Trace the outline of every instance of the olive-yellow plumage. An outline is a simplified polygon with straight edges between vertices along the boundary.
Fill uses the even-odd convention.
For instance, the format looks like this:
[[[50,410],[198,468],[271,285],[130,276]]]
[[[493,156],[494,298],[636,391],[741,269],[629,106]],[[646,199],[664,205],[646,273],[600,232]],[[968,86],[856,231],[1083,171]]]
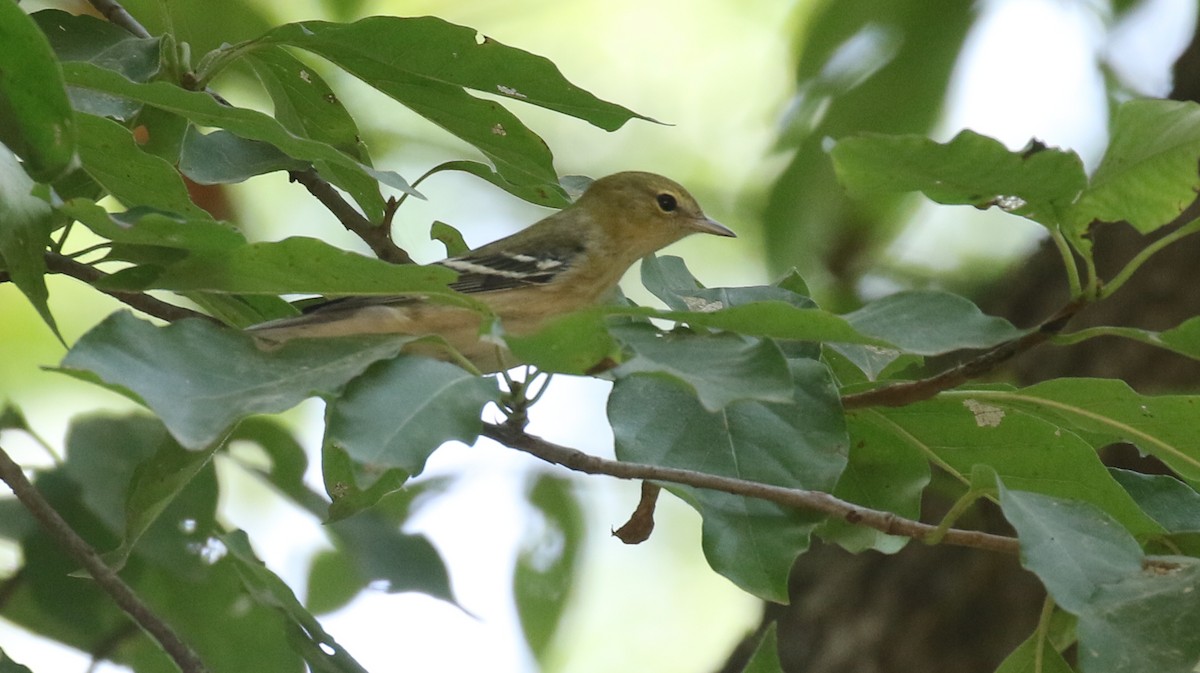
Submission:
[[[437,264],[459,272],[459,278],[449,286],[480,300],[498,316],[506,334],[533,333],[552,318],[597,302],[612,289],[635,261],[696,232],[733,237],[734,232],[705,216],[697,202],[682,186],[667,178],[647,172],[621,172],[595,181],[575,203],[517,233]],[[439,335],[483,372],[495,371],[520,364],[493,342],[479,340],[481,316],[473,310],[429,301],[412,294],[389,297],[357,297],[337,299],[309,308],[303,316],[272,321],[248,328],[250,332],[263,341],[276,343],[296,338],[392,333],[418,336]],[[411,348],[436,357],[445,357],[445,350],[423,342]]]

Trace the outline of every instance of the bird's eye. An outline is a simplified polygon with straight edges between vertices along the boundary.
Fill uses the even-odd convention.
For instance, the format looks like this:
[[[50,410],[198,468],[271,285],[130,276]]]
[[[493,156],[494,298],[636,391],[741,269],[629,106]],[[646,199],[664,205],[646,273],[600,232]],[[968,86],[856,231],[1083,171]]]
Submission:
[[[657,195],[656,199],[657,203],[662,211],[669,212],[676,210],[678,204],[676,199],[673,195],[665,193]]]

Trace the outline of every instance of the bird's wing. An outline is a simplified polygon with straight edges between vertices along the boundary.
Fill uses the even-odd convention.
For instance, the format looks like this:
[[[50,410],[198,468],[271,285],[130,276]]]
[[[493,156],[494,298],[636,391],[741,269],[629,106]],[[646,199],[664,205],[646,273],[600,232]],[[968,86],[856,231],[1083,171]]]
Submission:
[[[489,250],[490,246],[485,246],[461,256],[450,258],[434,263],[460,273],[458,279],[450,283],[447,287],[465,294],[477,294],[550,283],[561,274],[570,269],[581,253],[581,246],[573,242],[548,247],[543,244],[531,246],[528,253],[519,249]],[[289,320],[309,322],[314,319],[335,319],[357,309],[372,306],[395,306],[422,301],[419,295],[343,297],[316,302],[303,307],[301,316]]]

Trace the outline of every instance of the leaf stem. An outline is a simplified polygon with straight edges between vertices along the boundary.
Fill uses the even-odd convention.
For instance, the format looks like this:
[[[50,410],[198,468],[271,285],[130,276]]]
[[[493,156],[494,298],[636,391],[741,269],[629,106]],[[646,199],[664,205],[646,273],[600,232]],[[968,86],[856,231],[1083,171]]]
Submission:
[[[1200,218],[1189,221],[1168,234],[1146,246],[1110,281],[1100,291],[1099,299],[1103,299],[1109,297],[1122,287],[1129,279],[1150,257],[1171,244],[1187,236],[1200,230]]]
[[[1156,346],[1164,346],[1156,333],[1138,328],[1115,326],[1094,326],[1063,334],[1058,334],[1051,338],[1051,343],[1062,346],[1076,344],[1096,337],[1112,336],[1125,338]]]
[[[1051,238],[1062,259],[1069,285],[1071,298],[1079,298],[1083,292],[1079,272],[1074,253],[1069,243],[1060,230],[1054,228],[1051,232]]]
[[[958,518],[978,500],[985,495],[985,491],[972,487],[956,501],[931,533],[922,540],[925,544],[934,545],[940,543],[947,531],[949,531]]]
[[[1049,635],[1050,622],[1056,605],[1054,600],[1051,596],[1047,595],[1044,600],[1038,623],[1036,630],[1036,638],[1034,662],[1034,673],[1040,673],[1044,670],[1045,648]]]

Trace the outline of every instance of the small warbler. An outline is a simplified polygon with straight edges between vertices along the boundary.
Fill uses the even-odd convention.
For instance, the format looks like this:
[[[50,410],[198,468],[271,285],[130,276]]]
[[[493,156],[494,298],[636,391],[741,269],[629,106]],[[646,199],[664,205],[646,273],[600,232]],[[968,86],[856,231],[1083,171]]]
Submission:
[[[498,316],[506,334],[534,333],[550,319],[597,302],[612,290],[635,261],[695,232],[734,237],[733,231],[705,216],[697,202],[679,183],[648,172],[620,172],[595,181],[573,204],[519,232],[458,256],[434,263],[460,273],[448,287],[481,300]],[[345,297],[308,307],[302,316],[271,321],[247,328],[262,341],[276,343],[295,338],[328,337],[367,334],[439,335],[482,372],[493,372],[521,364],[495,342],[480,339],[481,317],[477,311],[423,299],[419,294],[391,296]],[[408,349],[447,360],[445,348],[419,342]]]

